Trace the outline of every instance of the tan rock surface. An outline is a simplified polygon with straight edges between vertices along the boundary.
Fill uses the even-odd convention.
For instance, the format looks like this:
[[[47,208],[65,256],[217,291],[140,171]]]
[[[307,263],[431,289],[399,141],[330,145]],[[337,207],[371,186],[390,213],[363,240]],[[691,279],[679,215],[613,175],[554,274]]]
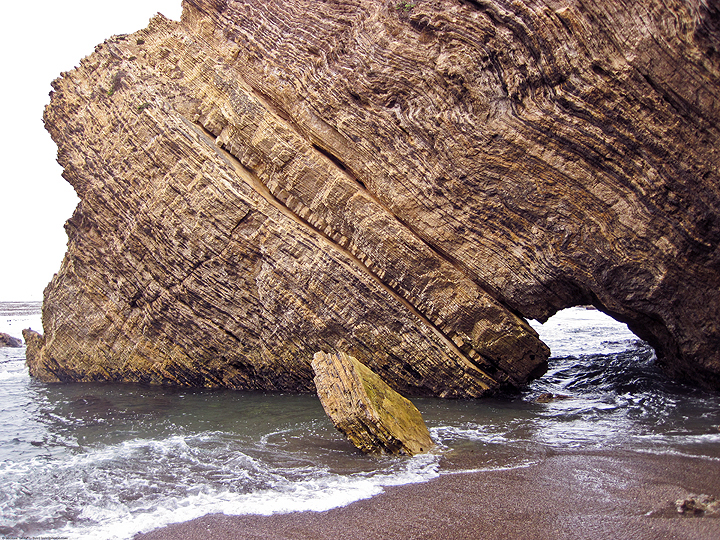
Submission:
[[[57,378],[57,373],[61,373],[58,365],[49,366],[45,363],[40,362],[42,349],[45,343],[44,336],[37,332],[31,329],[23,329],[22,334],[26,344],[26,357],[30,375],[45,380],[62,380]]]
[[[324,353],[319,352],[314,355],[312,367],[315,374],[314,380],[319,398],[325,411],[337,429],[343,433],[357,448],[366,453],[381,453],[413,455],[429,451],[434,445],[420,412],[411,402],[390,388],[382,379],[353,357],[341,352]]]
[[[58,160],[82,201],[67,225],[69,251],[44,296],[44,346],[28,358],[44,380],[112,380],[303,391],[312,391],[311,351],[344,349],[406,395],[479,396],[503,386],[517,387],[543,370],[549,352],[522,317],[544,319],[563,307],[590,303],[624,321],[655,348],[669,373],[720,388],[720,335],[718,127],[720,123],[717,8],[695,1],[427,0],[402,5],[372,0],[316,1],[186,0],[181,23],[157,16],[144,31],[109,39],[58,81],[44,120],[59,149]]]

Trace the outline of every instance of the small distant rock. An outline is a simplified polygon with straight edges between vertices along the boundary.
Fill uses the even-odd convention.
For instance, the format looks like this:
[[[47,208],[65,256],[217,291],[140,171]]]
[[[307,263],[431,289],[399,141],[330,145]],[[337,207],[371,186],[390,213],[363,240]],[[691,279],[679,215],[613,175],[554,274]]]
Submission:
[[[573,396],[563,394],[541,393],[535,400],[535,402],[540,403],[548,403],[556,400],[569,399]]]
[[[720,499],[706,494],[699,495],[691,495],[685,499],[679,499],[675,502],[678,513],[692,515],[720,515]]]
[[[346,435],[355,446],[365,453],[416,454],[429,451],[434,444],[418,409],[408,400],[393,390],[377,375],[356,359],[344,353],[327,353],[319,352],[314,355],[312,364],[317,392],[325,411],[339,431]]]
[[[5,333],[0,333],[0,347],[4,347],[19,348],[23,346],[23,341],[10,335]]]

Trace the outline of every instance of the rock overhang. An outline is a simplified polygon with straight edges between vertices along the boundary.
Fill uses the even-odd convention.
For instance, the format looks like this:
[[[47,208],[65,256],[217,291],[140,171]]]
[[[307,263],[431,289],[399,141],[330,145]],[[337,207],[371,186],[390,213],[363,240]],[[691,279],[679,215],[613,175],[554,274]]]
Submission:
[[[68,225],[69,247],[63,266],[45,293],[45,339],[38,364],[60,371],[45,378],[106,379],[309,391],[311,350],[346,349],[408,395],[480,396],[504,387],[517,387],[541,370],[549,352],[522,317],[543,319],[565,307],[588,302],[621,319],[654,345],[669,371],[717,387],[720,361],[712,344],[718,341],[717,206],[717,63],[696,37],[668,24],[669,11],[656,2],[638,6],[608,0],[589,7],[576,2],[557,10],[552,2],[418,2],[409,10],[361,0],[323,5],[298,0],[284,3],[185,1],[182,22],[156,17],[145,31],[110,39],[58,81],[44,120],[59,148],[59,161],[82,200]],[[703,13],[679,1],[673,16],[701,29]],[[686,73],[679,79],[666,51]],[[595,27],[599,10],[609,23]]]

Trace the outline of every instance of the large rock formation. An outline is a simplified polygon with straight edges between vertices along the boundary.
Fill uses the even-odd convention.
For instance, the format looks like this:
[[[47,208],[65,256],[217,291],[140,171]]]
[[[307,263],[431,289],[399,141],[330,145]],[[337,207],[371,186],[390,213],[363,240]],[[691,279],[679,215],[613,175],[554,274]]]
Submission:
[[[343,433],[357,448],[366,453],[381,453],[413,455],[429,451],[434,445],[420,412],[411,402],[393,390],[379,377],[356,359],[341,352],[317,352],[311,363],[315,375],[314,380],[318,395],[325,411],[337,429]]]
[[[549,352],[523,318],[544,320],[561,308],[589,303],[623,321],[654,346],[669,373],[720,388],[719,159],[720,93],[720,26],[717,1],[433,0],[400,3],[374,0],[185,0],[181,23],[156,16],[146,30],[110,39],[57,81],[44,121],[59,148],[58,159],[82,201],[67,224],[68,253],[44,295],[44,345],[28,357],[31,373],[45,380],[116,380],[290,390],[312,390],[311,352],[338,349],[353,355],[406,395],[478,396],[498,388],[518,386],[543,370]]]

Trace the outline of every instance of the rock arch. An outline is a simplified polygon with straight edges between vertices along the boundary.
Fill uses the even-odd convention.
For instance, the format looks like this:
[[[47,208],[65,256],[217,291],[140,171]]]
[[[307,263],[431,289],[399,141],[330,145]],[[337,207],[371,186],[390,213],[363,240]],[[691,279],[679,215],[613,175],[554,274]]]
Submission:
[[[181,23],[155,17],[146,30],[109,39],[75,69],[58,79],[45,118],[66,177],[82,200],[68,225],[69,247],[64,263],[44,295],[44,343],[28,356],[32,373],[48,380],[122,380],[308,391],[313,388],[309,361],[314,350],[340,350],[355,356],[407,395],[478,396],[506,386],[517,386],[541,372],[549,352],[523,319],[543,319],[568,306],[590,302],[625,323],[654,346],[669,373],[714,388],[720,387],[720,353],[718,256],[720,192],[717,164],[720,122],[718,37],[712,3],[545,0],[421,1],[400,10],[393,2],[239,1],[185,0]]]

